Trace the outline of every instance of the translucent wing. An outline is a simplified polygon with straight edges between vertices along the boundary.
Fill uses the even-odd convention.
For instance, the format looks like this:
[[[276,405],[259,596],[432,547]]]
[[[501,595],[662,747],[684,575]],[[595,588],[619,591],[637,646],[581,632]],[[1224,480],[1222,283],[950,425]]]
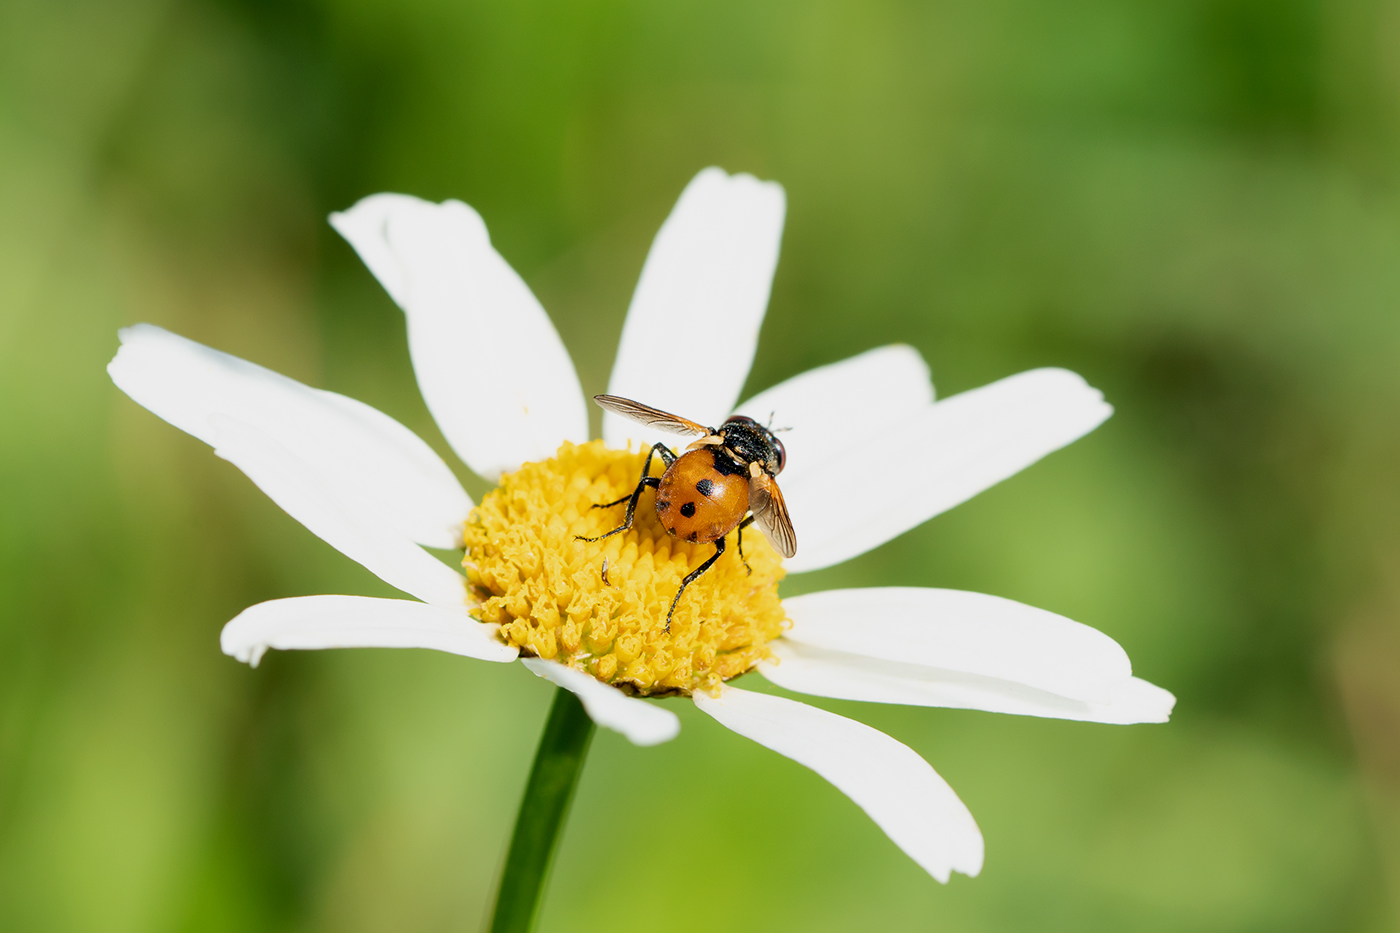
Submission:
[[[759,472],[750,482],[750,505],[756,523],[773,547],[785,558],[792,558],[796,552],[796,537],[784,499],[774,478],[766,473]]]
[[[611,412],[648,426],[673,433],[701,435],[701,436],[713,434],[712,429],[689,420],[623,397],[608,395],[595,395],[594,400],[599,406]]]

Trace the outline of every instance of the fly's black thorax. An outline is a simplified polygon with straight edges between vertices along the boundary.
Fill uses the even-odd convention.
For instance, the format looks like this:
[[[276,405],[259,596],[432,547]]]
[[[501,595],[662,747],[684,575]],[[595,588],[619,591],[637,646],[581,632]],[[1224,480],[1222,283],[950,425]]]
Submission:
[[[740,462],[728,449],[718,446],[706,446],[703,450],[709,453],[715,470],[723,476],[740,475],[748,475],[748,469],[747,462]]]
[[[756,462],[772,475],[778,472],[778,455],[770,433],[759,425],[740,422],[731,422],[724,425],[720,432],[725,441],[724,446],[734,453],[745,465]]]

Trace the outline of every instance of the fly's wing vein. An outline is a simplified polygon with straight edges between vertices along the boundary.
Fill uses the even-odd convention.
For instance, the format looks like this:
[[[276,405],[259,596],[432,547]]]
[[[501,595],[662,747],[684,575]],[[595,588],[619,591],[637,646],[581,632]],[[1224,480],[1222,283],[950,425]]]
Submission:
[[[619,396],[603,395],[596,395],[593,400],[601,407],[610,412],[651,427],[675,433],[697,435],[710,435],[714,433],[711,429],[685,418]]]
[[[761,473],[750,481],[750,500],[755,522],[775,549],[785,558],[792,558],[796,552],[796,537],[786,505],[776,481],[766,473]]]

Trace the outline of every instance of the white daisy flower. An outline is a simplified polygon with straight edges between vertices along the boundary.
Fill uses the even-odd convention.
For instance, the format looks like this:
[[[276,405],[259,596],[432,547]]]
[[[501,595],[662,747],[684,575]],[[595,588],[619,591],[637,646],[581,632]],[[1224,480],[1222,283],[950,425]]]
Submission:
[[[940,882],[983,866],[983,840],[971,815],[947,783],[913,750],[867,725],[797,701],[726,685],[751,669],[789,691],[847,700],[959,708],[1120,724],[1166,721],[1175,701],[1169,693],[1132,676],[1129,658],[1110,637],[1069,619],[995,596],[928,588],[847,589],[777,599],[783,573],[818,570],[859,555],[947,510],[1092,430],[1112,413],[1099,392],[1065,369],[1036,369],[936,402],[925,361],[909,346],[883,347],[794,377],[736,406],[754,354],[779,250],[786,201],[781,186],[711,168],[693,179],[654,240],[628,313],[608,390],[710,425],[739,410],[790,427],[782,483],[799,546],[786,565],[756,532],[745,545],[750,571],[728,554],[686,591],[668,632],[662,624],[680,579],[714,551],[667,536],[645,498],[632,530],[600,542],[580,542],[618,524],[617,510],[590,508],[632,491],[645,448],[662,436],[605,412],[602,441],[589,441],[586,405],[572,362],[548,316],[524,282],[492,247],[482,218],[462,202],[429,203],[403,194],[377,194],[330,218],[407,316],[411,358],[426,404],[452,448],[475,473],[501,484],[476,507],[431,447],[394,419],[351,398],[314,388],[147,324],[125,329],[108,373],[122,390],[158,416],[211,445],[309,530],[417,601],[332,594],[280,599],[252,606],[224,626],[222,650],[254,666],[268,648],[416,647],[525,666],[579,697],[591,718],[642,746],[670,740],[680,729],[675,713],[638,697],[684,695],[721,724],[816,771],[859,805],[899,847]],[[851,477],[867,474],[872,449],[889,479],[846,497]],[[673,364],[677,352],[706,361],[703,378],[679,378]],[[420,548],[464,548],[464,575]]]

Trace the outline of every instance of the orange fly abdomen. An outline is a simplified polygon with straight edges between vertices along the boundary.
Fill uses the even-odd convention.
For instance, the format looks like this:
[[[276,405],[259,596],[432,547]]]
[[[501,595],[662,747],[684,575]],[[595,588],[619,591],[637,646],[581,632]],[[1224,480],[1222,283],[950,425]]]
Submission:
[[[676,459],[662,476],[656,495],[656,510],[663,527],[673,536],[694,543],[711,543],[724,537],[742,521],[749,509],[749,474],[724,454],[717,456],[713,447],[707,446],[689,452]]]

